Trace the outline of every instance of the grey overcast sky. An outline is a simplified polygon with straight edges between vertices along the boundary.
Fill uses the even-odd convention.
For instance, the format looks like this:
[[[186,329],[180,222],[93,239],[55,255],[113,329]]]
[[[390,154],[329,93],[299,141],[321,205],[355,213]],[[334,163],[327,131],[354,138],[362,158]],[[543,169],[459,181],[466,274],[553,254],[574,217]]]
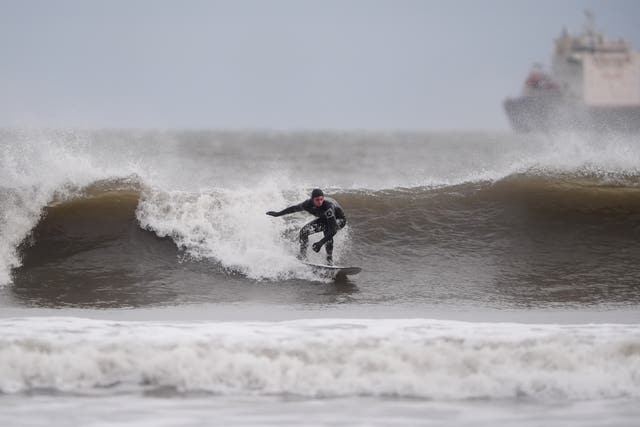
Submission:
[[[386,0],[236,0],[222,1],[102,0],[0,0],[0,126],[180,128],[369,129],[504,129],[508,127],[501,105],[503,98],[518,94],[532,62],[549,63],[554,39],[565,25],[572,33],[583,29],[585,8],[595,13],[597,27],[612,38],[623,37],[640,49],[640,1],[525,0]]]

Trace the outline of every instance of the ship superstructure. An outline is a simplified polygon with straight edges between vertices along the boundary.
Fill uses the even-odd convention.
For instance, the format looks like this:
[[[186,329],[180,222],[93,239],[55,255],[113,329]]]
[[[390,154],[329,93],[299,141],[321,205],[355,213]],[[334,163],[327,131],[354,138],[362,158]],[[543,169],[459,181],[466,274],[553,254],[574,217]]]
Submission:
[[[555,49],[551,62],[551,71],[547,74],[539,64],[535,66],[526,79],[521,97],[505,99],[505,109],[514,129],[521,132],[564,130],[565,129],[634,132],[640,132],[640,53],[634,51],[625,40],[609,40],[601,33],[596,31],[593,16],[587,12],[587,23],[582,34],[573,36],[565,29],[555,41]]]

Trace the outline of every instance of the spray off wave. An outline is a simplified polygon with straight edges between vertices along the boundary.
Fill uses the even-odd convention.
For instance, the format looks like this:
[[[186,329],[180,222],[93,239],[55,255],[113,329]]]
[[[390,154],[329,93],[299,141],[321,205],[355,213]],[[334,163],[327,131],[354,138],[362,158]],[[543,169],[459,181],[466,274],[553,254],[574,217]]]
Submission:
[[[2,206],[0,213],[0,285],[9,283],[11,275],[11,270],[21,264],[17,249],[42,217],[43,209],[56,198],[61,199],[72,197],[77,190],[111,173],[95,167],[88,156],[78,153],[82,150],[78,141],[55,142],[47,138],[39,138],[26,135],[0,134],[0,202]]]

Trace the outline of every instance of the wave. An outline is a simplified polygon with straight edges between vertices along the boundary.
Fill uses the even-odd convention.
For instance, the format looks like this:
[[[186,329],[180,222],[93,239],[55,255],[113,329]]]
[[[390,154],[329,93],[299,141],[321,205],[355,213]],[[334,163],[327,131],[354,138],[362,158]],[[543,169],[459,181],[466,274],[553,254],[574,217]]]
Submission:
[[[103,172],[95,170],[85,156],[79,156],[68,150],[66,146],[60,146],[47,140],[39,141],[41,144],[29,143],[29,139],[12,141],[11,144],[1,145],[0,166],[1,173],[0,188],[0,200],[2,204],[0,220],[0,285],[10,281],[11,270],[21,264],[17,249],[42,217],[43,208],[56,198],[62,198],[87,185],[101,178]]]
[[[431,399],[495,399],[584,400],[640,397],[640,327],[636,325],[536,325],[472,323],[419,319],[411,320],[384,319],[376,320],[333,319],[292,321],[279,323],[153,323],[119,322],[62,318],[23,318],[0,320],[0,390],[5,393],[45,390],[79,393],[113,393],[171,388],[179,392],[208,392],[226,395],[292,395],[318,397],[355,396],[392,396]]]
[[[630,207],[637,206],[640,196],[640,175],[613,176],[576,173],[556,174],[531,170],[526,172],[506,176],[494,181],[485,180],[471,181],[450,185],[425,186],[377,190],[357,189],[344,190],[336,189],[336,195],[344,203],[358,209],[375,209],[403,211],[411,207],[428,210],[473,208],[483,203],[501,205],[520,203],[535,205],[541,209],[567,208],[573,206],[577,209],[597,209],[601,207],[626,206]]]
[[[262,213],[303,200],[312,186],[322,185],[346,207],[350,221],[337,240],[336,256],[348,257],[356,244],[361,252],[374,252],[379,245],[401,248],[440,244],[453,236],[459,242],[476,242],[475,249],[512,234],[516,239],[566,228],[578,232],[587,231],[603,242],[606,236],[634,236],[637,221],[640,153],[635,139],[595,140],[568,135],[557,139],[519,139],[512,135],[334,133],[186,132],[45,132],[38,134],[0,131],[0,284],[10,283],[13,272],[30,259],[41,264],[57,256],[106,247],[127,247],[127,242],[144,240],[142,252],[159,241],[167,255],[165,240],[170,239],[180,251],[197,260],[214,260],[222,270],[257,279],[279,279],[303,275],[294,266],[296,230],[308,220],[303,215],[271,220]],[[323,167],[308,167],[312,163],[332,165],[328,175]],[[83,217],[84,229],[73,224],[77,217]]]
[[[239,273],[254,279],[285,279],[294,277],[319,280],[295,259],[298,229],[311,218],[296,217],[276,222],[265,215],[265,211],[288,204],[282,191],[273,184],[250,190],[207,190],[197,193],[177,191],[167,192],[148,188],[136,176],[121,179],[97,181],[88,186],[54,198],[44,209],[39,221],[19,245],[21,260],[21,274],[67,260],[71,265],[65,269],[102,274],[113,268],[113,262],[124,263],[122,253],[128,253],[127,267],[143,262],[148,258],[164,257],[166,265],[175,264],[183,254],[193,261],[209,260],[216,263],[222,271],[234,274]],[[348,226],[336,241],[336,255],[345,249],[348,242]],[[81,253],[100,253],[87,259],[79,257]],[[174,243],[173,250],[167,250],[167,239]]]
[[[209,260],[218,264],[221,270],[255,279],[314,278],[296,262],[297,230],[310,219],[305,214],[273,219],[263,215],[268,210],[281,208],[305,199],[305,189],[282,190],[280,182],[269,181],[250,189],[209,189],[198,192],[167,191],[151,188],[135,177],[111,180],[101,180],[54,198],[47,205],[36,226],[29,230],[25,223],[22,241],[14,237],[25,270],[93,251],[101,251],[105,261],[122,262],[118,248],[127,248],[132,264],[150,257],[164,257],[169,265],[183,253],[193,260]],[[441,187],[400,188],[380,191],[335,189],[331,194],[343,205],[349,218],[349,226],[336,237],[336,254],[338,259],[356,245],[361,253],[374,252],[382,245],[405,250],[410,247],[457,244],[462,246],[477,241],[486,247],[505,238],[526,241],[531,234],[552,233],[560,243],[563,232],[588,228],[590,245],[599,238],[608,245],[625,244],[636,228],[637,214],[640,210],[640,188],[635,177],[613,179],[590,175],[532,175],[519,174],[494,182],[477,182]],[[86,271],[90,267],[85,260],[74,263],[76,269]],[[167,238],[175,244],[173,251],[167,247]],[[575,245],[577,241],[573,237],[566,244]],[[12,260],[8,265],[15,267],[18,261]]]

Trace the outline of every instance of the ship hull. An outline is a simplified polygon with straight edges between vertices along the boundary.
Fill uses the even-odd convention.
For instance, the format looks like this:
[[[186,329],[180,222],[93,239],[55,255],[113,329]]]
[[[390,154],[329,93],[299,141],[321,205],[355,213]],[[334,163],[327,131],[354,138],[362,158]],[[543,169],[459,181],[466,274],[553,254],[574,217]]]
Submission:
[[[548,132],[568,130],[575,131],[590,131],[620,133],[640,133],[640,106],[620,107],[589,107],[577,104],[572,104],[559,99],[535,96],[523,96],[516,98],[509,98],[504,101],[505,111],[514,130],[518,132]]]

